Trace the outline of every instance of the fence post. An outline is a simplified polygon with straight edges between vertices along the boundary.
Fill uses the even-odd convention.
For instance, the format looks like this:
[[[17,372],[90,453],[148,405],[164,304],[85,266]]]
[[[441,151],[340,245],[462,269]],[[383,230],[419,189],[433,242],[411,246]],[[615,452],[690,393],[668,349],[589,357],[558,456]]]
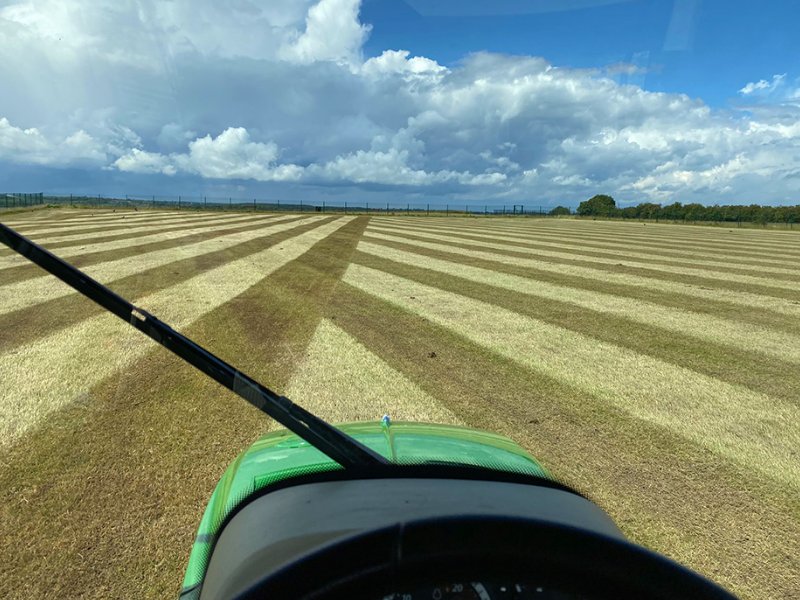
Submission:
[[[207,200],[206,196],[203,197],[204,201],[204,208],[207,208]]]
[[[386,213],[388,216],[389,210],[389,204],[387,201],[386,208]]]
[[[449,216],[449,204],[446,204],[446,216]]]
[[[325,211],[325,202],[323,199],[322,204],[322,208],[321,212],[324,213]]]
[[[366,202],[366,212],[369,213],[369,202]]]
[[[484,213],[485,217],[488,213],[488,205],[485,205]]]
[[[181,197],[179,194],[178,201],[178,207],[180,210],[181,206]]]
[[[304,201],[300,200],[300,211],[302,214],[303,210],[303,202]]]
[[[428,202],[426,212],[426,216],[429,216],[430,212],[430,205]]]
[[[345,200],[344,205],[344,210],[346,216],[347,213],[347,203]]]
[[[254,197],[253,202],[254,213],[256,210],[256,200]]]
[[[465,214],[469,214],[469,209],[468,205],[465,205]]]
[[[155,208],[155,197],[153,194],[152,199],[152,208]]]

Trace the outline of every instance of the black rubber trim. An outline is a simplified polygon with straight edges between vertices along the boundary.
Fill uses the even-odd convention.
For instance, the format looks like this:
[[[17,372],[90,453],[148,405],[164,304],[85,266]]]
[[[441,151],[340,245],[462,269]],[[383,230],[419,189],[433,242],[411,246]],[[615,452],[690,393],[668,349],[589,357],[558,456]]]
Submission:
[[[274,573],[238,596],[238,600],[253,600],[257,598],[301,598],[311,600],[335,600],[339,598],[379,598],[396,591],[413,591],[414,587],[449,581],[477,581],[534,584],[593,599],[714,600],[735,600],[734,596],[714,583],[670,560],[633,544],[567,526],[527,519],[494,517],[455,517],[444,519],[420,520],[365,533],[329,545]]]
[[[249,503],[274,491],[311,483],[338,481],[406,478],[455,479],[481,481],[490,481],[523,484],[554,489],[570,493],[588,500],[583,494],[557,481],[524,473],[497,470],[474,466],[439,462],[435,463],[375,465],[367,467],[352,467],[345,469],[337,469],[307,474],[283,479],[255,491],[237,504],[226,516],[218,527],[210,546],[208,556],[212,556],[218,540],[228,523]],[[201,589],[206,574],[204,571],[203,579],[198,585]],[[210,557],[205,570],[210,562]]]

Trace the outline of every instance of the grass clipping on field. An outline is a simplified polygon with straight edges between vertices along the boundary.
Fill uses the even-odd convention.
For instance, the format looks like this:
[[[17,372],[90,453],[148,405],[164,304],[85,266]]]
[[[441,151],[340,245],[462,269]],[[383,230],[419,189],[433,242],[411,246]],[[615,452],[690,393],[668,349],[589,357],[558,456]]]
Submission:
[[[366,267],[352,264],[342,280],[365,292],[417,314],[520,364],[582,390],[600,400],[619,407],[633,416],[662,426],[719,454],[800,490],[800,463],[797,459],[797,450],[800,446],[800,409],[794,405],[663,361],[495,306]]]
[[[128,256],[83,267],[83,272],[104,284],[178,261],[220,251],[258,238],[289,230],[299,226],[320,219],[313,217],[306,220],[298,220],[285,223],[275,219],[265,222],[260,228],[247,231],[223,235],[212,239],[149,252],[145,251],[133,257]],[[70,286],[48,274],[42,276],[13,283],[3,286],[3,291],[9,299],[0,304],[0,314],[22,309],[57,298],[76,293]],[[137,241],[144,238],[137,238],[128,242],[128,245],[138,245]],[[208,232],[223,232],[227,228],[214,228]],[[154,239],[150,242],[161,241],[161,239]],[[163,239],[169,239],[166,235]]]
[[[569,264],[559,264],[533,258],[524,258],[485,251],[469,250],[441,242],[425,242],[417,240],[410,240],[403,237],[377,233],[367,228],[365,240],[371,239],[402,243],[417,247],[491,261],[498,263],[535,269],[559,275],[580,277],[585,279],[661,291],[667,294],[680,294],[712,301],[723,301],[742,306],[770,310],[784,314],[800,317],[800,305],[786,299],[748,292],[721,288],[708,288],[671,279],[661,279],[612,271]],[[573,259],[580,260],[579,255]]]
[[[0,446],[10,443],[46,415],[75,399],[105,378],[126,367],[156,344],[148,338],[132,331],[112,314],[101,314],[19,348],[12,356],[0,356],[0,379],[4,384],[0,392]],[[228,263],[138,300],[136,304],[180,330],[203,315],[227,302],[279,268],[296,259],[317,242],[326,237],[348,222],[348,218],[340,218],[257,253]]]
[[[707,341],[753,350],[787,361],[800,363],[800,337],[780,330],[659,305],[655,303],[628,298],[617,295],[574,288],[430,257],[368,242],[361,242],[358,247],[360,251],[396,262],[405,263],[499,288],[566,303],[597,312],[618,316],[647,325],[656,326]]]
[[[416,421],[452,424],[463,424],[456,416],[419,387],[367,349],[328,319],[323,319],[317,328],[304,358],[298,367],[288,387],[287,396],[322,418],[332,422],[376,421],[386,414],[396,421]]]

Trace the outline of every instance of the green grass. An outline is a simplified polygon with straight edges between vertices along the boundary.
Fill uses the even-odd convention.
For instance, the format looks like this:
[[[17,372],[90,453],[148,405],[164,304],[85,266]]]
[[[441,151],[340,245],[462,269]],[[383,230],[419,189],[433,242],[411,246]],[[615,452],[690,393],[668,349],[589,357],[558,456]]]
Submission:
[[[315,218],[193,214],[188,220],[158,211],[117,212],[45,209],[8,215],[13,224],[40,235],[121,293],[151,309],[224,358],[330,420],[377,419],[386,411],[394,417],[459,423],[495,431],[516,440],[556,474],[603,505],[628,536],[721,582],[744,598],[795,598],[800,570],[800,414],[797,340],[800,328],[800,233],[558,219],[373,217]],[[0,271],[0,375],[4,383],[0,431],[9,432],[0,451],[1,597],[161,597],[176,595],[196,526],[215,482],[237,453],[274,425],[269,419],[90,303],[44,277],[38,268],[13,262]]]

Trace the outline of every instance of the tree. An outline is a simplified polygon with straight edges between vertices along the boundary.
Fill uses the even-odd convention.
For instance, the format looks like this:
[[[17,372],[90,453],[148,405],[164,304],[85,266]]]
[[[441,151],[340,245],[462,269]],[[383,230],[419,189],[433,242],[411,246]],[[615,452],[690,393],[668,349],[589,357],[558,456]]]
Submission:
[[[587,201],[581,202],[577,210],[577,214],[583,216],[610,216],[614,213],[616,206],[614,199],[610,195],[601,194],[594,196]]]
[[[558,206],[550,210],[548,214],[552,216],[567,215],[571,215],[571,210],[567,207],[562,206]]]

